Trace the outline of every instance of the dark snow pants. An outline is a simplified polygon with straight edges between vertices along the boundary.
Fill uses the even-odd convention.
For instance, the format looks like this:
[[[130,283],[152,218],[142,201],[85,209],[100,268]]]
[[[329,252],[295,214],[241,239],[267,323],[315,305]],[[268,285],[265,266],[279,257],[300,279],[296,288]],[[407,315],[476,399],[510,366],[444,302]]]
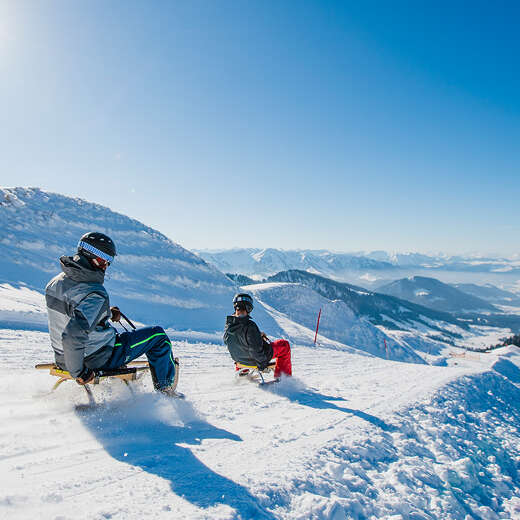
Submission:
[[[163,328],[156,326],[154,327],[147,327],[128,332],[125,332],[117,335],[115,345],[111,357],[104,366],[99,368],[106,369],[113,369],[118,368],[144,354],[148,359],[154,385],[156,389],[164,388],[169,386],[173,383],[175,374],[175,365],[172,353],[172,348],[171,343]]]

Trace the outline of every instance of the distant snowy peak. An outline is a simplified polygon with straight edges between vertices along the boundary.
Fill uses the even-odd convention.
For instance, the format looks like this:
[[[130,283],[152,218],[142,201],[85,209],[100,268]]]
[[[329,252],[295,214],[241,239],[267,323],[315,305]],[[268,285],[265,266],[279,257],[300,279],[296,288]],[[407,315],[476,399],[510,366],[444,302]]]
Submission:
[[[17,285],[21,282],[41,292],[50,278],[61,270],[58,260],[61,255],[73,254],[82,235],[89,230],[101,231],[112,237],[116,244],[118,254],[107,275],[106,284],[114,304],[118,304],[136,319],[145,323],[157,323],[181,329],[194,328],[205,331],[214,331],[222,328],[223,320],[234,292],[234,284],[224,275],[199,257],[175,243],[159,232],[137,221],[100,205],[34,188],[0,188],[0,282]]]
[[[293,269],[300,269],[331,275],[338,274],[348,271],[383,270],[391,270],[395,267],[387,262],[383,262],[354,254],[340,254],[322,250],[299,250],[287,251],[278,249],[269,248],[265,249],[239,249],[212,251],[202,250],[196,251],[200,256],[224,272],[261,276],[268,276],[284,270]]]

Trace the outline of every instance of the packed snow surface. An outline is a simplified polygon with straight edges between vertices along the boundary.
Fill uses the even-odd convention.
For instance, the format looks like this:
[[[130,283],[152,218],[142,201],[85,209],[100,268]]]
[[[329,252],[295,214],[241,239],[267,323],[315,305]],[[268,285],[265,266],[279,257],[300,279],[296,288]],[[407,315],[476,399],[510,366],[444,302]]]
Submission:
[[[4,329],[0,333],[3,361],[0,371],[0,415],[3,427],[0,442],[0,514],[1,518],[120,519],[164,518],[193,519],[382,519],[492,519],[520,517],[519,478],[520,374],[518,349],[510,347],[469,359],[457,358],[456,365],[441,367],[390,361],[346,351],[294,345],[295,377],[264,389],[244,381],[236,382],[228,353],[223,346],[174,342],[175,353],[182,359],[180,390],[186,394],[186,400],[169,400],[153,393],[147,376],[137,383],[134,397],[120,381],[105,381],[93,388],[99,406],[89,408],[84,390],[72,382],[66,382],[53,394],[48,393],[55,378],[32,368],[35,363],[51,359],[47,333]]]

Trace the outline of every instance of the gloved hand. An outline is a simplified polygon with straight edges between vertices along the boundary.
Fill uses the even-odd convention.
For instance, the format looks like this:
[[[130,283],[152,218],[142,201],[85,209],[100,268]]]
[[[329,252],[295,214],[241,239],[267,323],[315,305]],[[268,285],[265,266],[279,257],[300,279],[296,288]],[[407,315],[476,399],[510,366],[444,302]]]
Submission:
[[[85,368],[83,372],[80,375],[80,376],[75,379],[78,385],[85,385],[89,383],[94,379],[95,375],[94,371],[91,370],[87,368]]]
[[[120,309],[116,306],[114,306],[110,308],[111,312],[111,321],[115,322],[119,322],[121,318],[121,314]]]
[[[265,342],[270,344],[271,342],[271,341],[264,332],[261,332],[261,336],[262,338]]]

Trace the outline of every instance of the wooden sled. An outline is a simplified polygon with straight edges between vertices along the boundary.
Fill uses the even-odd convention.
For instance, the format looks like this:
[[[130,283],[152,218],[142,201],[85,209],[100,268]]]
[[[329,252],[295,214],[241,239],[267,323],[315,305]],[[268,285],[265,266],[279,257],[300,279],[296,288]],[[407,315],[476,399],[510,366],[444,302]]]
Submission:
[[[238,378],[246,378],[251,381],[255,382],[261,385],[269,384],[279,382],[278,377],[272,380],[266,381],[263,375],[273,372],[276,365],[276,360],[272,360],[264,370],[259,370],[258,366],[252,365],[246,365],[235,361],[236,372]]]
[[[89,398],[89,401],[93,402],[93,398],[92,391],[89,386],[91,384],[99,384],[102,379],[111,378],[116,378],[122,380],[129,388],[133,392],[130,386],[129,382],[137,379],[139,373],[150,369],[149,365],[147,361],[133,361],[119,368],[111,370],[101,370],[95,371],[95,377],[91,382],[83,386]],[[68,380],[75,380],[68,371],[62,369],[53,363],[45,363],[35,365],[36,370],[49,370],[49,374],[59,378],[53,386],[51,392],[55,391],[62,383]]]

